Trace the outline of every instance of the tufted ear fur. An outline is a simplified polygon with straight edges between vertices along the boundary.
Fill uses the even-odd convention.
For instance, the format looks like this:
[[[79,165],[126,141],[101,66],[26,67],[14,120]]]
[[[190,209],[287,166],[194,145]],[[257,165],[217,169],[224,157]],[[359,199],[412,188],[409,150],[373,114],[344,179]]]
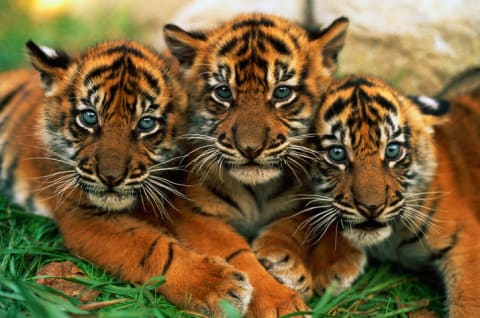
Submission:
[[[47,96],[53,94],[56,82],[59,80],[72,61],[70,57],[65,52],[45,47],[40,47],[30,40],[26,43],[27,51],[33,66],[40,74],[43,88]]]
[[[206,34],[199,32],[188,32],[175,25],[171,24],[166,24],[163,29],[165,40],[168,47],[172,54],[177,58],[179,62],[181,67],[186,68],[191,67],[196,56],[198,50],[203,44],[206,40]]]
[[[425,117],[427,124],[433,126],[442,123],[446,121],[450,112],[450,104],[447,100],[439,99],[435,99],[430,97],[424,96],[407,96],[415,105]]]
[[[318,31],[312,30],[308,30],[310,39],[314,47],[318,49],[321,53],[324,67],[332,74],[336,71],[338,65],[337,60],[338,55],[345,43],[346,36],[349,23],[348,19],[344,17],[341,17],[332,22],[332,24],[325,29]]]

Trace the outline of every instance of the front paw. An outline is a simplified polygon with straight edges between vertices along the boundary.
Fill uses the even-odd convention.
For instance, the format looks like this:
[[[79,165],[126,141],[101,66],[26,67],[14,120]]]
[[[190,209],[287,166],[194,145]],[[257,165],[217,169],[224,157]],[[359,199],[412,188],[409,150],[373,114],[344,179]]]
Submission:
[[[237,270],[232,266],[218,258],[205,257],[203,261],[203,268],[196,273],[191,273],[186,275],[196,275],[197,285],[189,290],[191,297],[188,306],[189,309],[209,317],[227,317],[223,311],[223,301],[228,301],[235,309],[239,314],[245,314],[251,301],[252,293],[252,287],[245,274]]]
[[[313,294],[312,281],[312,276],[310,272],[304,264],[302,259],[297,255],[289,250],[283,248],[270,246],[265,246],[256,250],[255,252],[258,259],[269,273],[279,282],[298,293],[305,301],[311,298]]]
[[[324,263],[323,266],[316,268],[313,279],[313,285],[317,294],[321,295],[329,288],[333,288],[332,293],[337,294],[350,287],[353,283],[364,271],[366,264],[367,257],[364,251],[357,249],[349,249],[348,253],[343,253],[342,255],[334,257],[329,263]]]
[[[303,314],[294,315],[294,317],[311,317],[311,310],[305,303],[299,294],[298,294],[285,286],[273,283],[275,284],[269,284],[269,289],[255,288],[253,295],[252,301],[245,316],[247,318],[277,318],[294,313],[303,312]]]

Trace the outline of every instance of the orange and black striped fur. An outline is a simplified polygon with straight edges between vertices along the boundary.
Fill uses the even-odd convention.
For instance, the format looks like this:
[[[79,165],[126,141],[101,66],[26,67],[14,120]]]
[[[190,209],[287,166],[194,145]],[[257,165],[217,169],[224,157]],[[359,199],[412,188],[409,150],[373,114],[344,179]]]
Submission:
[[[321,290],[330,281],[351,281],[364,265],[362,251],[381,260],[398,262],[405,267],[415,269],[432,266],[439,272],[445,283],[450,317],[476,317],[480,312],[480,241],[477,236],[480,229],[480,200],[478,194],[480,183],[480,90],[450,99],[450,103],[423,97],[407,97],[379,80],[371,77],[352,76],[340,80],[331,85],[325,94],[316,117],[313,130],[315,136],[311,146],[319,155],[311,170],[316,195],[308,197],[311,210],[306,209],[304,215],[284,228],[285,232],[294,233],[296,237],[327,233],[311,250],[302,254],[297,252],[297,261],[308,267],[305,275],[312,275],[315,287]],[[298,246],[285,248],[301,250],[307,248]],[[299,225],[301,230],[295,232]],[[341,235],[335,236],[337,230]]]
[[[154,276],[165,275],[167,282],[158,288],[159,292],[176,305],[198,311],[218,307],[221,299],[231,299],[240,295],[250,296],[251,287],[244,275],[222,260],[198,254],[188,249],[173,236],[162,223],[169,218],[164,214],[168,196],[177,194],[175,173],[180,172],[174,161],[181,154],[175,138],[184,132],[187,98],[170,67],[155,51],[133,42],[118,41],[99,44],[74,57],[49,48],[39,47],[32,42],[27,43],[28,52],[36,71],[10,71],[0,75],[0,127],[1,189],[14,201],[36,212],[54,217],[57,221],[66,246],[76,255],[86,259],[127,281],[142,283]]]
[[[309,309],[298,294],[280,284],[267,272],[256,258],[249,244],[259,233],[261,228],[296,209],[297,205],[290,196],[303,190],[302,180],[305,176],[303,165],[312,152],[303,146],[322,91],[326,88],[335,69],[337,55],[343,46],[348,20],[340,18],[327,28],[317,33],[310,33],[296,24],[275,16],[263,14],[246,14],[235,18],[212,30],[203,32],[187,32],[174,25],[167,25],[164,29],[167,44],[180,63],[184,83],[190,99],[188,133],[182,138],[188,146],[188,187],[184,190],[191,201],[178,199],[175,204],[181,212],[174,216],[173,231],[192,247],[209,255],[219,256],[246,274],[253,287],[253,293],[246,317],[277,317],[295,311]],[[238,295],[238,300],[245,303],[245,299]]]

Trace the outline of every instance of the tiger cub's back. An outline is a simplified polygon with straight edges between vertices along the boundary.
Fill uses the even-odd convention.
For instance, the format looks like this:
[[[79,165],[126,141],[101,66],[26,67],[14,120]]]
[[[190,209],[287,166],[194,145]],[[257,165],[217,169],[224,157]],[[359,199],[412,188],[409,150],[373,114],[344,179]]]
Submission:
[[[480,67],[461,73],[469,76],[457,76],[449,83],[443,91],[442,96],[448,97],[451,104],[451,109],[450,118],[448,122],[438,127],[436,131],[436,139],[440,149],[447,157],[450,164],[450,168],[455,175],[457,186],[460,190],[470,202],[473,208],[476,209],[478,218],[480,219],[480,197],[477,192],[480,187]],[[439,161],[439,170],[447,169],[447,165]]]

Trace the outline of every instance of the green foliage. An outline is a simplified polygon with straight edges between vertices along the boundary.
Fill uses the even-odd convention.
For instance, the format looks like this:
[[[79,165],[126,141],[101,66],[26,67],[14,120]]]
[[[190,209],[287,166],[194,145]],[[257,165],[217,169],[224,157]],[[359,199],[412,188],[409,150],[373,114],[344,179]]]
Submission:
[[[49,19],[36,18],[10,0],[1,0],[0,5],[0,71],[22,67],[28,67],[28,61],[25,54],[25,44],[28,40],[32,40],[38,44],[63,49],[70,53],[75,53],[91,45],[105,40],[125,38],[142,41],[141,32],[145,25],[131,19],[128,8],[120,2],[108,11],[104,9],[96,9],[89,16],[84,18],[74,15],[65,14]]]

